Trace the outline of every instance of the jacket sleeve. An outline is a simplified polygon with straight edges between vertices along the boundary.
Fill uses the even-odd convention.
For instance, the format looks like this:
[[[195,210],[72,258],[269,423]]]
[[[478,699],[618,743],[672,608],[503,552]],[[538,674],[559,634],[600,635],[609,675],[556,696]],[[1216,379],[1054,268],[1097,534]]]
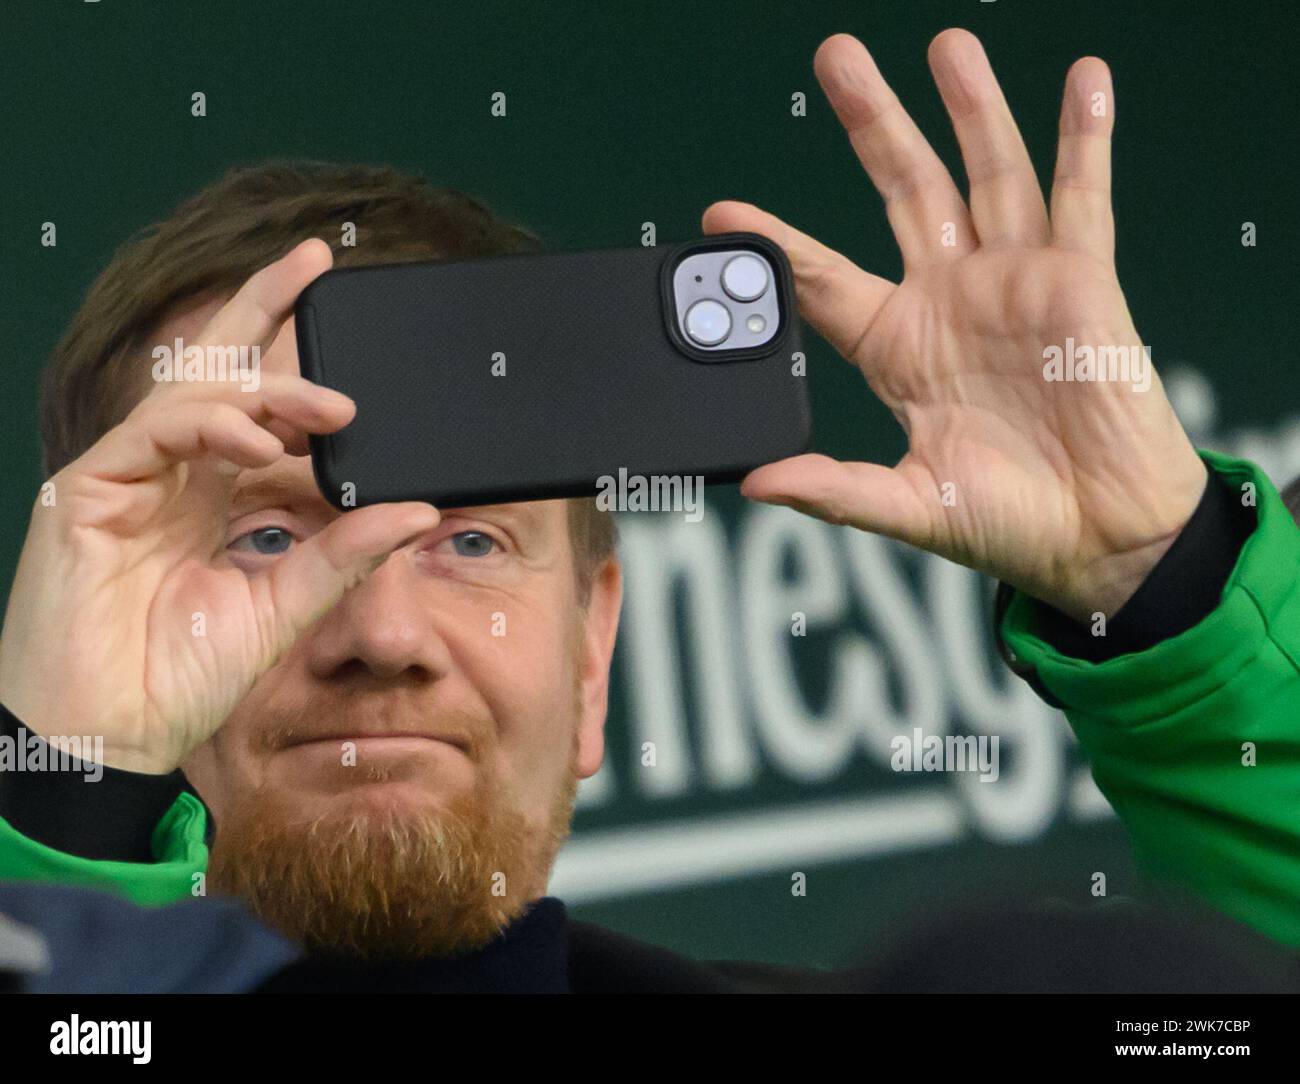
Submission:
[[[62,762],[56,771],[56,747],[28,730],[0,704],[0,880],[49,883],[111,890],[139,904],[165,904],[202,894],[207,863],[206,810],[196,794],[186,791],[183,775],[154,776],[108,768],[88,761]]]
[[[1016,591],[1000,620],[1000,635],[1018,670],[1033,669],[1037,685],[1061,705],[1089,760],[1095,781],[1127,828],[1137,861],[1154,877],[1194,891],[1220,910],[1286,944],[1300,947],[1300,590],[1300,532],[1272,483],[1254,463],[1202,450],[1215,478],[1247,506],[1254,500],[1255,518],[1214,608],[1192,626],[1141,650],[1091,659],[1064,651],[1049,608]]]

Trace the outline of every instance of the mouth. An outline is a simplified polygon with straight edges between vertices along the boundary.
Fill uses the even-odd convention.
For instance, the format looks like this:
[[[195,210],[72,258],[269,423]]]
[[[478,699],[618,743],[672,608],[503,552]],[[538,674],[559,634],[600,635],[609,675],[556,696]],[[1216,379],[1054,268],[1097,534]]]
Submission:
[[[438,735],[415,731],[399,731],[369,732],[361,730],[320,735],[306,735],[285,744],[281,750],[300,749],[316,746],[328,746],[336,749],[345,743],[350,743],[373,752],[388,750],[393,752],[408,751],[418,751],[431,745],[449,746],[468,756],[470,752],[470,741],[462,735]]]

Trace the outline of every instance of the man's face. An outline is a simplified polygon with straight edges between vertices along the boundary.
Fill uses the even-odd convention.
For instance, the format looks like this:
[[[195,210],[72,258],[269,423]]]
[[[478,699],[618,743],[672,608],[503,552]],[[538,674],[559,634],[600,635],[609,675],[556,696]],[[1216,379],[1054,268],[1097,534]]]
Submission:
[[[306,631],[277,664],[262,675],[219,731],[189,758],[183,769],[212,812],[217,830],[209,873],[216,889],[245,895],[266,918],[295,936],[343,951],[451,951],[482,940],[545,890],[551,860],[568,823],[576,779],[592,775],[601,764],[608,675],[622,593],[617,565],[611,560],[597,576],[586,620],[578,606],[566,501],[553,500],[446,510],[436,530],[394,554]],[[319,495],[307,458],[285,457],[271,467],[239,473],[220,559],[253,576],[340,514]],[[157,341],[195,340],[220,300],[179,314],[158,331]],[[292,321],[262,357],[262,371],[299,372]],[[368,939],[353,936],[358,923],[374,928]]]

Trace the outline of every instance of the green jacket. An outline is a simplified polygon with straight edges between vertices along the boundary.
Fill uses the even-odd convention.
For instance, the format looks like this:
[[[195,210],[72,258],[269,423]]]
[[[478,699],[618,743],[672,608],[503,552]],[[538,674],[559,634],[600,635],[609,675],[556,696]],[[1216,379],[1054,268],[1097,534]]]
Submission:
[[[1005,643],[1018,659],[1035,667],[1043,684],[1060,702],[1092,765],[1094,777],[1130,833],[1137,860],[1150,874],[1196,892],[1222,911],[1287,944],[1300,947],[1300,592],[1295,589],[1300,563],[1300,533],[1270,480],[1253,463],[1203,451],[1203,458],[1236,489],[1249,481],[1256,492],[1258,521],[1226,585],[1218,608],[1194,627],[1141,652],[1095,664],[1061,655],[1038,634],[1041,612],[1035,600],[1015,594],[1000,627]],[[154,864],[93,861],[55,851],[23,836],[0,819],[0,878],[52,881],[115,890],[142,904],[162,904],[200,893],[207,856],[204,807],[193,796],[181,794],[153,835]]]

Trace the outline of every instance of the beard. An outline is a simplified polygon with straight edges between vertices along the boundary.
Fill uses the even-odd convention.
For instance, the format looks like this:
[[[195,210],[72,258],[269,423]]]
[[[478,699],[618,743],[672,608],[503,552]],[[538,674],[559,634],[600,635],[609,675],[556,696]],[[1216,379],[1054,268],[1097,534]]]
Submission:
[[[576,730],[569,765],[543,825],[539,828],[526,820],[511,789],[489,771],[489,757],[476,756],[475,785],[435,809],[340,801],[341,808],[307,819],[279,792],[263,787],[233,806],[220,825],[211,850],[207,881],[214,891],[238,896],[267,924],[319,955],[374,962],[457,956],[486,945],[543,894],[555,856],[569,833],[578,780]]]

